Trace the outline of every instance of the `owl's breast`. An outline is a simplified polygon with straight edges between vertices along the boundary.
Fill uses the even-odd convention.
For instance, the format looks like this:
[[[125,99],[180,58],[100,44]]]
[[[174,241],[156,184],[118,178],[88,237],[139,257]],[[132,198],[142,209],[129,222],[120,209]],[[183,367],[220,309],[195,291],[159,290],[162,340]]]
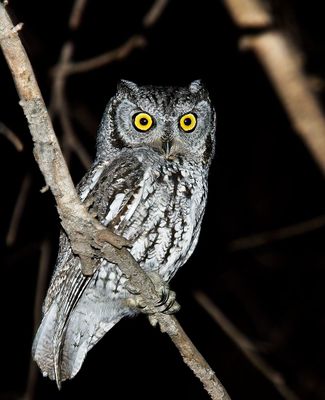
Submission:
[[[197,241],[207,196],[206,174],[200,172],[197,166],[186,163],[169,162],[164,164],[151,164],[145,170],[142,178],[129,200],[115,218],[112,219],[111,224],[116,232],[133,242],[131,253],[145,270],[153,270],[157,272],[167,281],[174,275],[177,270],[188,258],[192,252]],[[125,196],[121,192],[111,205],[109,212],[113,215],[123,202]]]

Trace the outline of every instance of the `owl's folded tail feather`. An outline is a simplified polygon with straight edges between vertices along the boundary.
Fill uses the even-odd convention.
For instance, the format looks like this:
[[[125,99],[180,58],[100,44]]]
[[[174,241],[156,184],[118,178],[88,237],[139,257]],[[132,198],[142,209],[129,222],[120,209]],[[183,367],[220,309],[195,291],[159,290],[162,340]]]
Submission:
[[[88,304],[87,313],[84,312],[84,307],[82,299],[71,313],[68,319],[62,336],[58,339],[57,334],[59,315],[59,308],[56,302],[53,302],[47,313],[46,313],[35,337],[32,350],[33,357],[39,366],[44,376],[56,381],[58,387],[61,388],[61,382],[74,377],[80,369],[89,350],[124,316],[117,308],[111,308],[104,307],[104,303],[92,303],[92,307]]]

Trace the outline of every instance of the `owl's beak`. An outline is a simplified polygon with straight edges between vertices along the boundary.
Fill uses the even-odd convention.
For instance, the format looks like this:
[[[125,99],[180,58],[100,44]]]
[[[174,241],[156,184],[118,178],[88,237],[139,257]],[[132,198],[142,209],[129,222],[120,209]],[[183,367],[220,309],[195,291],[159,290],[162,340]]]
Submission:
[[[165,156],[165,157],[167,160],[171,160],[175,159],[178,153],[178,147],[174,140],[162,140],[161,145],[161,147]]]
[[[161,145],[163,152],[164,150],[165,155],[168,156],[170,155],[170,153],[172,146],[172,141],[170,140],[165,140],[164,142],[163,140]]]
[[[182,148],[181,143],[177,140],[170,138],[164,138],[155,141],[151,143],[151,146],[163,154],[164,157],[168,160],[174,160],[179,155],[182,153]]]

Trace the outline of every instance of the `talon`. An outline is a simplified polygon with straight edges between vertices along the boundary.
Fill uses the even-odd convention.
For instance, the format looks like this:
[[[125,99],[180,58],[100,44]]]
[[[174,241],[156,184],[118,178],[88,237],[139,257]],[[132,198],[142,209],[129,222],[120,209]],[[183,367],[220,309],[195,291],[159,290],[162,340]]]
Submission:
[[[173,304],[169,305],[171,306],[167,308],[164,312],[164,313],[169,315],[172,314],[173,314],[179,311],[181,307],[179,303],[175,300]]]
[[[125,282],[125,287],[128,291],[130,294],[135,295],[139,295],[141,292],[132,285],[131,283],[127,282],[126,284]]]
[[[166,287],[162,287],[162,288],[160,292],[161,297],[159,301],[157,302],[157,306],[161,306],[167,303],[167,302],[169,298],[169,293],[167,289],[166,291]]]

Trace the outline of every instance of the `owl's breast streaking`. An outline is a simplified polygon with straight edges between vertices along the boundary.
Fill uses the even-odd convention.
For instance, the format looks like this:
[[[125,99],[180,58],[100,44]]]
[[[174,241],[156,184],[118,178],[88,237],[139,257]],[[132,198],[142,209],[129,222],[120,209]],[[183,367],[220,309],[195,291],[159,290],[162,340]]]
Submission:
[[[101,202],[95,200],[92,206],[102,223],[110,227],[117,233],[128,239],[133,243],[131,253],[143,268],[148,271],[155,271],[167,282],[191,254],[197,241],[207,195],[206,170],[180,157],[170,161],[153,150],[140,148],[131,150],[126,148],[107,168],[114,177],[112,180],[107,178],[103,172],[94,188],[94,192],[100,192]]]

